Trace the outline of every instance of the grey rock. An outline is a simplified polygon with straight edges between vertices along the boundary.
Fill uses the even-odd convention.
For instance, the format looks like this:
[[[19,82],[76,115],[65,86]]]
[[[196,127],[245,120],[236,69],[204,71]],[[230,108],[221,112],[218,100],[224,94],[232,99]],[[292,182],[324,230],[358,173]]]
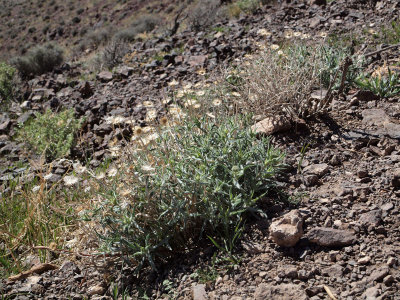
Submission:
[[[321,274],[325,276],[333,277],[335,278],[339,278],[343,276],[343,267],[338,264],[335,264],[322,270]]]
[[[379,287],[375,286],[367,289],[363,294],[363,295],[362,299],[371,300],[375,300],[378,295],[379,297]]]
[[[61,180],[62,176],[58,175],[59,174],[50,173],[46,175],[42,178],[46,181],[51,183],[55,183]]]
[[[382,215],[382,211],[379,209],[375,209],[377,210],[372,210],[372,211],[361,214],[361,215],[358,221],[361,225],[366,227],[373,226],[377,226],[381,223],[382,219],[381,217]]]
[[[26,112],[20,116],[18,117],[17,122],[19,124],[24,124],[32,115],[33,117],[33,112],[29,111],[27,112]]]
[[[311,174],[317,175],[317,176],[321,177],[326,174],[329,170],[329,165],[325,163],[321,163],[323,164],[315,164],[305,167],[303,171],[306,173]]]
[[[389,274],[389,267],[386,265],[384,265],[374,270],[369,277],[369,281],[382,281],[385,276]]]
[[[3,119],[0,123],[0,133],[2,132],[6,132],[9,128],[9,127],[11,124],[11,120],[7,117],[3,118],[1,119]]]
[[[321,246],[332,247],[338,247],[351,245],[355,243],[357,238],[353,231],[347,230],[340,230],[331,228],[317,227],[311,229],[307,235],[310,242],[315,243]]]
[[[259,285],[256,289],[254,296],[254,300],[263,300],[267,299],[280,300],[307,300],[308,298],[306,293],[300,286],[293,284],[283,284],[279,285],[267,284],[264,283]]]
[[[96,78],[102,82],[108,82],[112,80],[113,78],[113,74],[111,72],[107,71],[103,71],[99,73],[98,73],[96,77],[98,77]]]
[[[115,73],[116,74],[122,77],[124,77],[126,78],[133,74],[134,69],[131,67],[129,67],[124,65],[116,68]]]

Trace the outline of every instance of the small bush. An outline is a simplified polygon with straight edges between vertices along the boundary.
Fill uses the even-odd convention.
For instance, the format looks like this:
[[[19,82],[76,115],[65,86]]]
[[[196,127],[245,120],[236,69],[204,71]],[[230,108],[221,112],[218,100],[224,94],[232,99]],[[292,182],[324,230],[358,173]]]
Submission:
[[[117,251],[129,256],[140,266],[147,262],[155,269],[155,258],[167,258],[199,240],[203,236],[209,236],[221,245],[231,245],[236,239],[242,225],[243,215],[250,211],[256,212],[256,202],[274,187],[274,176],[282,166],[283,154],[271,146],[268,139],[257,140],[255,134],[249,128],[248,119],[229,118],[219,121],[203,117],[199,119],[187,120],[183,125],[161,132],[156,147],[141,151],[123,160],[126,164],[123,168],[119,168],[119,174],[113,185],[107,187],[97,208],[92,211],[92,215],[102,226],[104,231],[101,235],[107,251]]]
[[[111,39],[114,31],[112,27],[106,27],[88,32],[84,37],[83,41],[79,44],[79,47],[82,51],[88,48],[91,48],[96,49],[100,46],[102,45],[106,45]]]
[[[392,71],[388,67],[388,74],[384,75],[368,76],[363,75],[359,77],[356,81],[357,86],[364,90],[368,90],[372,92],[376,95],[382,98],[390,97],[394,97],[400,95],[400,76]]]
[[[0,62],[0,106],[2,106],[6,103],[12,100],[13,95],[15,89],[13,84],[16,71],[16,69],[4,63]]]
[[[49,110],[42,114],[36,114],[36,118],[27,123],[19,130],[18,134],[20,140],[24,141],[39,155],[44,154],[47,160],[51,160],[69,155],[70,150],[74,143],[77,131],[81,128],[82,120],[77,120],[74,116],[74,110],[68,110],[58,113],[54,113]]]
[[[123,58],[129,51],[129,46],[125,41],[121,40],[113,40],[106,46],[101,55],[102,61],[103,66],[109,69],[110,69],[119,64],[122,63]]]
[[[250,14],[254,12],[262,5],[264,5],[272,1],[270,0],[239,0],[229,5],[228,8],[229,15],[232,17],[239,17],[241,13],[243,13]]]
[[[206,0],[204,1],[200,1],[193,7],[188,16],[188,23],[190,28],[195,31],[199,31],[204,30],[216,23],[221,16],[222,12],[219,8],[219,1],[215,0]]]
[[[37,46],[29,51],[25,56],[18,57],[10,61],[17,69],[21,75],[21,76],[26,77],[37,75],[52,71],[56,67],[63,63],[64,60],[63,55],[63,50],[57,46],[53,44],[48,44],[41,46]]]
[[[334,90],[339,88],[342,74],[338,72],[342,62],[347,56],[346,52],[322,46],[315,47],[311,46],[298,45],[280,51],[269,49],[247,65],[238,75],[243,83],[233,87],[242,92],[243,100],[237,101],[237,105],[245,111],[250,111],[260,115],[287,114],[293,117],[310,117],[323,112],[327,103],[311,100],[311,94],[316,90],[327,89],[332,82]],[[345,83],[347,87],[351,86],[358,73],[359,64],[355,61],[348,71]],[[336,72],[338,75],[334,82]]]
[[[130,42],[134,40],[138,34],[146,32],[150,32],[156,28],[156,26],[160,24],[160,20],[156,17],[151,15],[145,15],[136,19],[131,25],[131,26],[121,31],[120,31],[115,34],[114,39],[119,40],[128,41]]]

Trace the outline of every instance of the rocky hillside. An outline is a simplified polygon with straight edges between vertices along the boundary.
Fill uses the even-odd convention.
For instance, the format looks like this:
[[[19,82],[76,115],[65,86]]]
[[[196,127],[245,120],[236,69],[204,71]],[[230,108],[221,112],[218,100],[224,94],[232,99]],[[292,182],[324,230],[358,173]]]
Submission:
[[[187,25],[173,35],[155,29],[150,35],[131,40],[121,62],[111,69],[88,70],[84,61],[67,62],[42,75],[22,80],[18,101],[13,101],[0,115],[0,177],[2,206],[0,210],[0,249],[3,279],[0,283],[0,293],[7,299],[375,299],[400,299],[400,205],[400,26],[398,1],[290,1],[283,3],[269,3],[242,10],[233,18],[233,5],[227,2],[231,17],[218,17],[210,26],[196,30]],[[251,124],[258,137],[268,136],[273,147],[285,153],[284,166],[274,178],[275,186],[257,202],[256,208],[264,213],[262,217],[247,213],[242,216],[245,224],[233,249],[208,239],[182,234],[190,242],[169,252],[166,246],[155,254],[156,271],[149,259],[137,277],[135,273],[138,263],[133,257],[121,255],[121,248],[105,251],[96,232],[106,237],[107,233],[94,218],[88,221],[81,212],[98,207],[105,215],[122,214],[97,205],[105,194],[127,195],[127,183],[135,182],[141,149],[153,144],[161,134],[157,128],[174,123],[180,125],[182,117],[201,110],[205,106],[213,108],[204,112],[211,125],[222,110],[230,116],[238,112],[253,114]],[[86,31],[109,21],[112,25],[128,24],[133,10],[172,15],[178,11],[178,1],[168,5],[155,1],[105,1],[59,4],[55,1],[21,1],[17,4],[4,0],[5,15],[18,16],[35,8],[35,13],[13,19],[25,30],[15,27],[1,28],[2,44],[11,54],[26,34],[34,44],[53,39],[66,44],[79,43]],[[79,128],[71,148],[64,152],[63,146],[71,135],[67,132],[61,142],[56,140],[42,148],[40,142],[46,138],[37,127],[52,128],[54,136],[75,126]],[[317,78],[319,88],[306,89],[310,74],[294,70],[294,66],[317,72],[322,68],[329,74],[328,84],[323,86],[323,75]],[[34,126],[34,121],[47,109],[55,114],[70,110],[74,117],[67,116]],[[299,107],[292,100],[305,101],[296,114],[282,107]],[[276,73],[260,68],[271,57],[277,59],[268,67]],[[38,143],[29,142],[32,135],[25,128],[34,128]],[[47,21],[49,26],[45,39],[41,33]],[[162,166],[157,169],[146,166],[148,172],[161,172]],[[128,178],[116,175],[124,172],[132,175]],[[290,64],[300,57],[302,64]],[[277,100],[278,108],[268,105]],[[281,99],[279,93],[292,96]],[[297,83],[293,93],[287,92]]]
[[[112,1],[108,0],[94,1],[90,0],[78,1],[42,0],[27,1],[21,0],[15,1],[1,0],[0,4],[2,8],[0,30],[0,54],[3,59],[22,54],[34,46],[48,42],[56,42],[70,50],[76,47],[97,30],[105,32],[117,31],[126,28],[140,16],[145,14],[157,16],[165,26],[185,1],[170,1],[166,3],[157,0],[135,1]]]

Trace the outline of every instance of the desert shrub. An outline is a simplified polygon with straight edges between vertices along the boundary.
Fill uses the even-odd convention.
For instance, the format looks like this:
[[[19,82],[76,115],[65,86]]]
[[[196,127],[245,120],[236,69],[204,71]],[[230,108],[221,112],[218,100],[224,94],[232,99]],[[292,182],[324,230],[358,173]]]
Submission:
[[[219,8],[219,1],[215,0],[207,0],[203,1],[200,1],[195,5],[191,9],[188,15],[188,24],[191,29],[195,31],[199,31],[204,30],[210,26],[216,23],[223,13]]]
[[[26,55],[12,59],[11,62],[17,69],[22,77],[28,77],[34,75],[38,75],[52,71],[56,67],[63,63],[64,59],[63,54],[63,50],[57,46],[53,44],[45,44],[47,45],[37,46],[29,50]]]
[[[105,243],[106,251],[121,252],[131,258],[139,267],[147,262],[155,268],[157,258],[167,258],[202,238],[208,236],[227,249],[231,249],[241,230],[245,212],[257,212],[256,202],[274,187],[274,175],[282,168],[283,154],[278,150],[273,148],[267,138],[256,139],[256,134],[249,129],[249,118],[228,118],[218,121],[214,118],[202,117],[187,120],[181,125],[161,131],[155,147],[151,146],[145,150],[133,153],[124,158],[124,166],[120,167],[115,181],[106,186],[97,207],[86,216],[90,219],[99,221],[103,229],[100,236]]]
[[[36,113],[36,118],[31,120],[23,125],[18,132],[19,139],[26,142],[31,147],[33,151],[40,155],[44,153],[46,160],[51,160],[69,155],[71,148],[74,144],[77,131],[81,128],[82,120],[76,119],[73,110],[66,110],[57,114],[47,110],[44,114]]]
[[[101,54],[101,57],[102,65],[107,68],[110,69],[117,65],[121,63],[123,58],[129,51],[129,45],[123,40],[112,40],[104,49]]]
[[[14,86],[14,79],[16,71],[16,69],[4,63],[0,62],[0,107],[11,100],[12,100],[13,94],[15,89]]]
[[[333,90],[337,90],[341,84],[341,66],[348,53],[339,50],[323,46],[312,46],[298,45],[282,50],[276,50],[268,49],[257,58],[248,63],[236,76],[240,77],[243,84],[232,85],[242,93],[242,100],[237,100],[237,105],[245,111],[249,110],[260,115],[286,114],[292,117],[310,117],[325,111],[328,103],[323,100],[312,100],[311,95],[315,90],[328,89],[331,84]],[[358,75],[360,64],[355,58],[352,64],[348,70],[345,82],[345,87],[351,86]]]
[[[113,35],[114,30],[112,27],[108,26],[109,27],[105,27],[90,31],[89,32],[85,34],[84,38],[79,44],[78,48],[82,51],[89,48],[97,49],[99,46],[106,45],[111,39]]]
[[[133,41],[138,34],[146,32],[150,32],[156,28],[156,26],[160,24],[160,19],[152,15],[145,15],[140,17],[139,17],[127,28],[116,33],[114,37],[114,39],[127,41]]]
[[[239,17],[241,13],[244,13],[249,14],[254,12],[262,5],[264,5],[272,1],[270,0],[238,0],[229,5],[228,8],[229,15],[232,17]]]

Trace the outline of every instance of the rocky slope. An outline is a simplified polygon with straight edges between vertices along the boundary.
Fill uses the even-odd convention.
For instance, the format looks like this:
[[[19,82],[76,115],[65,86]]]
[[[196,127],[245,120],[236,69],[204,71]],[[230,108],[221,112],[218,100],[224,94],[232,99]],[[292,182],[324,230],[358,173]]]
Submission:
[[[147,295],[153,299],[364,299],[400,299],[400,278],[399,267],[400,237],[399,201],[400,193],[400,106],[399,98],[379,99],[370,93],[353,90],[345,98],[335,99],[327,116],[302,124],[288,132],[278,133],[273,136],[273,142],[287,152],[288,164],[293,167],[281,179],[282,185],[301,200],[294,213],[277,206],[268,220],[254,221],[248,225],[239,252],[242,262],[228,271],[219,265],[213,266],[211,257],[215,249],[210,247],[199,253],[190,253],[167,266],[158,274],[151,273],[140,283],[132,274],[132,270],[127,267],[118,272],[114,280],[120,291],[134,287],[132,298],[140,297],[138,286],[148,288]],[[188,84],[194,86],[212,81],[204,76],[230,63],[239,61],[247,54],[255,51],[263,44],[271,45],[287,38],[288,32],[292,32],[290,38],[323,40],[327,32],[360,32],[372,29],[376,30],[396,17],[400,4],[395,1],[370,2],[356,1],[334,1],[325,6],[311,5],[300,2],[267,6],[251,15],[215,25],[227,29],[222,32],[183,32],[173,37],[159,38],[132,45],[132,55],[112,73],[102,71],[95,80],[78,79],[82,71],[79,66],[65,65],[55,72],[30,81],[27,91],[29,98],[22,106],[14,107],[0,118],[0,151],[2,166],[25,157],[21,146],[11,140],[17,122],[23,122],[33,112],[44,107],[71,107],[86,120],[81,142],[73,152],[76,159],[92,156],[91,164],[94,168],[106,157],[113,156],[132,134],[132,123],[144,126],[162,117],[168,109],[167,101],[173,92]],[[16,299],[83,299],[88,296],[92,299],[111,299],[112,291],[107,264],[99,260],[96,266],[87,262],[85,258],[72,256],[58,268],[15,281],[1,281],[0,288],[2,293]],[[395,49],[374,54],[371,69],[384,63],[399,63],[399,51]],[[278,234],[274,242],[270,237],[270,231],[280,231],[287,235],[287,227],[296,231],[299,241],[293,247],[278,247],[283,235]],[[5,180],[25,170],[3,169],[0,180]],[[309,145],[301,164],[302,174],[297,173],[300,148]],[[60,178],[69,168],[61,163],[52,167]],[[366,42],[358,47],[365,53],[376,50]],[[150,110],[155,112],[152,120],[147,119]],[[154,56],[163,52],[161,59]],[[276,226],[268,226],[275,220]]]

